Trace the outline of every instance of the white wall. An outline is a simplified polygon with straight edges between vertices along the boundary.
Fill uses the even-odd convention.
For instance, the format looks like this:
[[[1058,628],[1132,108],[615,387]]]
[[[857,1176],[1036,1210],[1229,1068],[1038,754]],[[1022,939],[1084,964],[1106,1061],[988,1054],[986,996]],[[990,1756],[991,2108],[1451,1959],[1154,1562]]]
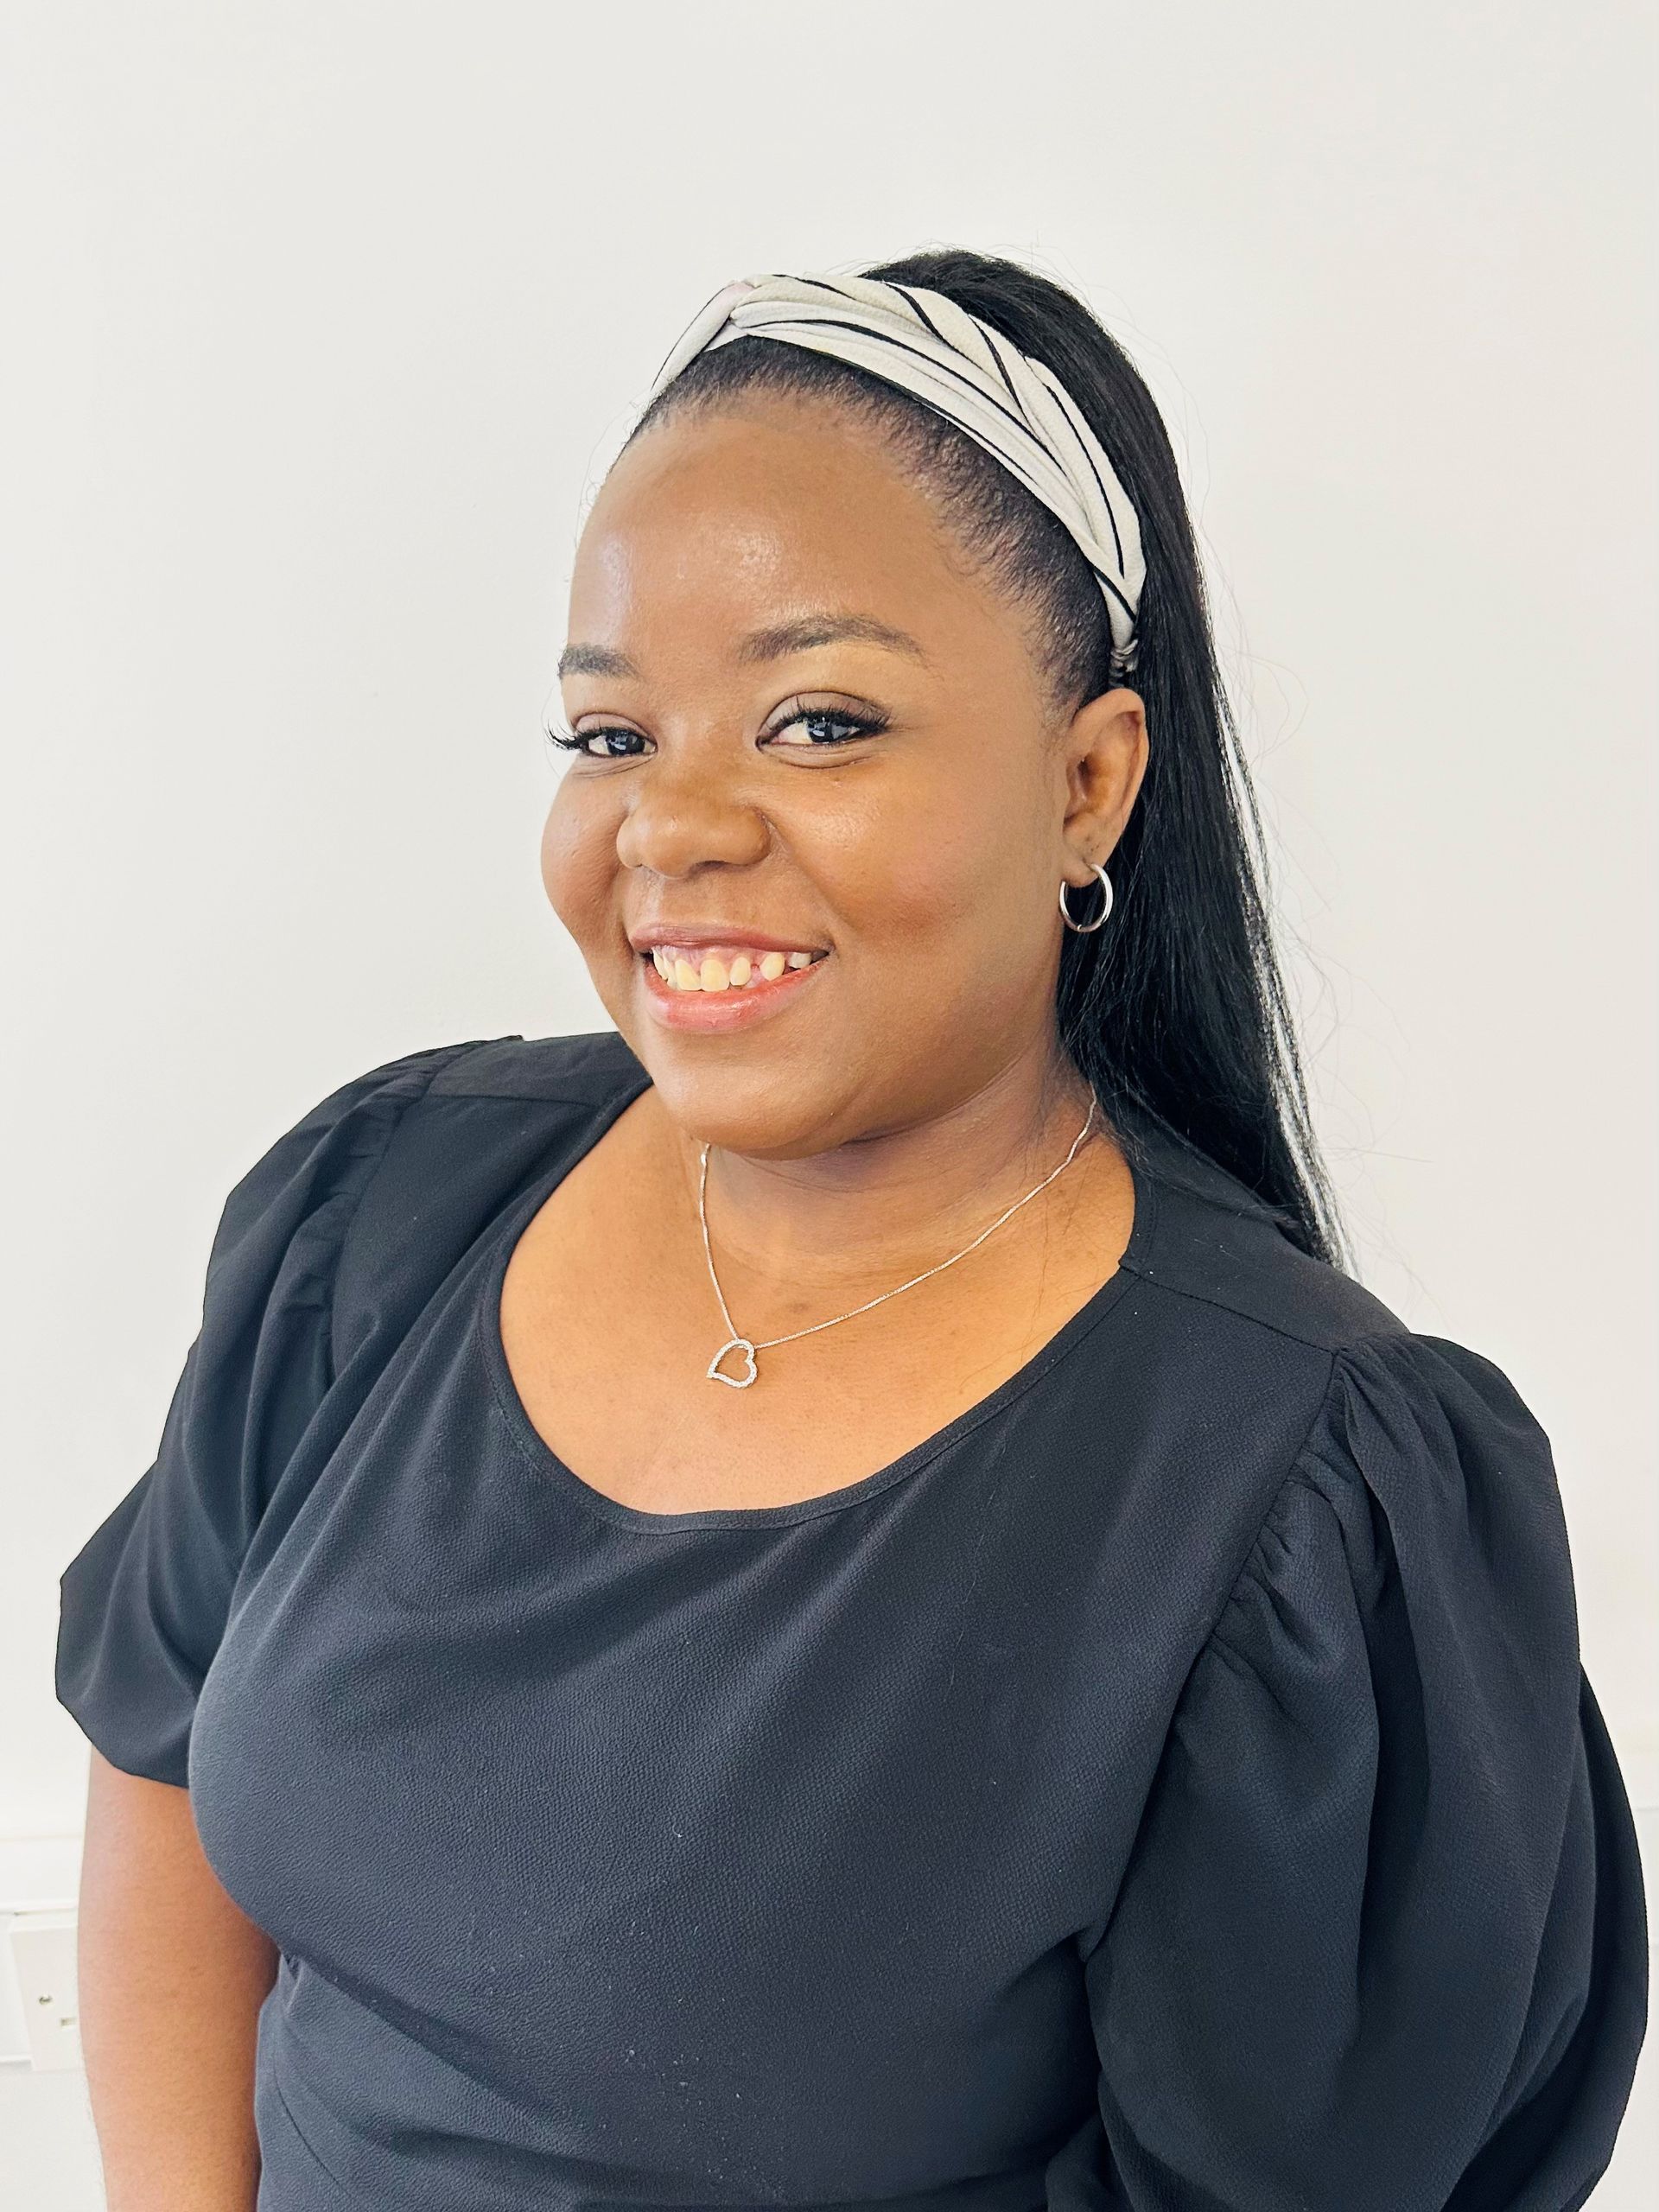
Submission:
[[[1656,1647],[1654,980],[1652,27],[1642,5],[1134,6],[1052,0],[976,15],[887,0],[572,10],[551,5],[10,2],[1,24],[3,378],[7,971],[6,1440],[0,1835],[71,1830],[79,1821],[86,1747],[51,1695],[57,1573],[154,1453],[224,1192],[268,1141],[348,1073],[429,1041],[603,1026],[603,1012],[542,899],[535,845],[554,773],[539,745],[580,500],[675,333],[718,283],[753,270],[840,266],[944,241],[1024,255],[1084,292],[1139,359],[1168,412],[1215,574],[1305,990],[1323,1129],[1377,1290],[1420,1327],[1474,1344],[1509,1370],[1554,1440],[1578,1577],[1584,1653],[1637,1797],[1659,1798]]]

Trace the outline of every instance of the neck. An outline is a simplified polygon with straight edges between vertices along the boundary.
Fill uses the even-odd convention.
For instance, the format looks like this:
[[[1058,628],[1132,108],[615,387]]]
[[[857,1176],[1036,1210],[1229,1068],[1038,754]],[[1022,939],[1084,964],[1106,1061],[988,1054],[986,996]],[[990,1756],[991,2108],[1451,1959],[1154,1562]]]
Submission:
[[[1012,1063],[957,1099],[822,1149],[791,1158],[759,1157],[718,1145],[709,1146],[705,1205],[721,1283],[728,1300],[776,1313],[781,1295],[813,1311],[877,1293],[950,1256],[1062,1166],[1089,1116],[1093,1095],[1069,1058],[1057,1052]],[[993,1242],[1041,1235],[1070,1208],[1104,1126],[1099,1109],[1069,1168],[1013,1217]],[[675,1130],[677,1166],[692,1236],[702,1248],[696,1211],[701,1141]]]

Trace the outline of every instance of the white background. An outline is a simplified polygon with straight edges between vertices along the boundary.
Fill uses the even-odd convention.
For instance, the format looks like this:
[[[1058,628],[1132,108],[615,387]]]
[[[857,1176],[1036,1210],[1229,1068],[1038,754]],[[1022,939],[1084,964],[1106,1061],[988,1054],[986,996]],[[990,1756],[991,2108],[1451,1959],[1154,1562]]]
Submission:
[[[1,16],[4,679],[6,1436],[0,1838],[77,1827],[86,1751],[51,1694],[58,1573],[149,1461],[199,1311],[207,1248],[226,1189],[277,1133],[352,1073],[427,1043],[609,1026],[539,887],[536,842],[556,773],[539,740],[581,507],[673,336],[718,284],[753,270],[843,268],[942,242],[1019,255],[1081,291],[1142,365],[1181,454],[1266,813],[1326,1147],[1374,1287],[1420,1329],[1467,1342],[1504,1366],[1554,1440],[1577,1576],[1584,1657],[1638,1803],[1659,1798],[1655,1429],[1653,55],[1650,10],[1629,5],[1032,4],[979,13],[894,2],[573,10],[549,4],[6,4]]]

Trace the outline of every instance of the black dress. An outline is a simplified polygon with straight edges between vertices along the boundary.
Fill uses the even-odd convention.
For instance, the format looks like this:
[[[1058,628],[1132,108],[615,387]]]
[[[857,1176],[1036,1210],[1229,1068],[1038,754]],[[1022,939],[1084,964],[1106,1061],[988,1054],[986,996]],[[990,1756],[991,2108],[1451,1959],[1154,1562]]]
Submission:
[[[1121,1268],[1018,1373],[899,1460],[823,1497],[778,1507],[656,1515],[607,1500],[545,1446],[513,1389],[497,1324],[507,1255],[545,1196],[649,1080],[616,1034],[443,1045],[357,1077],[279,1139],[230,1193],[160,1453],[63,1573],[58,1695],[117,1767],[189,1788],[204,1849],[229,1893],[281,1948],[257,2048],[262,2212],[545,2212],[620,2207],[883,2208],[883,2212],[1556,2212],[1581,2204],[1611,2157],[1646,2020],[1645,1904],[1627,1795],[1580,1656],[1569,1549],[1548,1441],[1502,1371],[1475,1351],[1410,1330],[1352,1280],[1300,1254],[1250,1193],[1149,1128],[1139,1132],[1134,1233]]]

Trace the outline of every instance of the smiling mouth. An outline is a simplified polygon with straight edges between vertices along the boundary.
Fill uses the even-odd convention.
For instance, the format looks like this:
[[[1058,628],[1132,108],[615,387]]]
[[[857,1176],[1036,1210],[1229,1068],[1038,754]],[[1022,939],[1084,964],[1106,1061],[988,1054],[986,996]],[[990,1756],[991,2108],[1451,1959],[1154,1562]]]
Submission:
[[[788,974],[815,965],[829,957],[827,952],[802,950],[791,952],[752,950],[729,947],[679,948],[669,945],[652,947],[639,956],[652,963],[668,990],[692,995],[762,990]]]

